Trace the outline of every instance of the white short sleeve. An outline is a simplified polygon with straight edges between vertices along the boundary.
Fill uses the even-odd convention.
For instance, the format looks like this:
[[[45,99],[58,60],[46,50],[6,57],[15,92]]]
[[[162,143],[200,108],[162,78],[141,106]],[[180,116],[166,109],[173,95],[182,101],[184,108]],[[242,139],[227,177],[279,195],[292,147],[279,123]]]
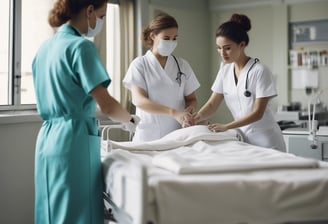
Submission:
[[[144,67],[144,56],[140,56],[140,57],[135,58],[130,64],[125,76],[123,80],[123,84],[124,84],[126,88],[131,89],[131,86],[135,85],[147,91],[147,87],[145,78],[144,77],[145,68]]]
[[[189,63],[185,60],[181,58],[178,60],[182,62],[182,66],[181,66],[183,71],[186,75],[188,77],[184,77],[186,78],[186,84],[184,90],[184,95],[187,96],[194,92],[196,90],[200,87],[200,84],[196,76]]]
[[[275,85],[275,84],[272,73],[270,71],[266,66],[262,64],[257,64],[259,65],[255,67],[255,72],[257,73],[256,86],[255,93],[256,91],[256,98],[267,97],[273,97],[277,96],[277,91]]]
[[[217,75],[215,80],[213,84],[211,89],[213,92],[220,93],[222,94],[223,92],[223,79],[225,74],[228,69],[228,65],[226,65],[222,62],[220,66],[220,68]]]

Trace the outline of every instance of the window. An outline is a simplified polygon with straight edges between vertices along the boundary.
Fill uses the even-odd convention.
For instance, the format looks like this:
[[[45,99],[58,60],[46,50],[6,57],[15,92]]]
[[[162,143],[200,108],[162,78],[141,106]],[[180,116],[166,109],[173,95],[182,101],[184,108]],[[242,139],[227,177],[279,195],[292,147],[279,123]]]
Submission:
[[[5,27],[2,28],[1,39],[7,41],[1,41],[0,50],[0,70],[0,91],[1,95],[0,100],[0,106],[8,106],[4,108],[16,109],[25,108],[34,108],[36,102],[34,93],[31,67],[31,63],[35,53],[42,42],[53,34],[53,32],[47,22],[48,12],[53,3],[53,0],[31,0],[27,1],[19,0],[3,0],[3,4],[0,10],[1,21],[4,21]]]
[[[0,110],[7,110],[30,109],[35,108],[36,98],[35,100],[31,63],[36,52],[42,43],[48,38],[53,35],[53,30],[48,23],[48,13],[55,0],[2,0],[0,11],[1,28],[0,37],[1,38],[0,45]],[[120,83],[114,84],[113,74],[119,74],[120,65],[119,44],[119,8],[117,4],[108,4],[107,28],[106,49],[107,60],[106,61],[108,72],[113,80],[110,89],[111,94],[115,95],[115,91],[119,95]]]
[[[121,67],[116,65],[121,65],[120,47],[121,43],[120,42],[120,35],[119,4],[109,4],[107,10],[107,15],[106,13],[107,21],[106,19],[107,24],[106,29],[106,41],[107,45],[106,54],[107,55],[106,60],[106,67],[108,71],[110,77],[112,81],[109,87],[109,93],[117,99],[121,99],[121,79],[112,77],[116,74],[121,74]]]
[[[23,18],[21,28],[21,84],[20,88],[21,96],[21,104],[35,104],[36,102],[33,85],[31,64],[34,56],[43,41],[44,41],[52,35],[54,31],[48,24],[48,13],[53,4],[53,0],[30,0],[28,1],[22,0],[22,8],[21,13]]]
[[[0,20],[2,24],[0,35],[0,40],[1,38],[0,45],[0,105],[8,104],[8,74],[9,68],[8,70],[9,62],[8,60],[9,46],[9,0],[3,0],[2,3],[2,7],[0,7]]]

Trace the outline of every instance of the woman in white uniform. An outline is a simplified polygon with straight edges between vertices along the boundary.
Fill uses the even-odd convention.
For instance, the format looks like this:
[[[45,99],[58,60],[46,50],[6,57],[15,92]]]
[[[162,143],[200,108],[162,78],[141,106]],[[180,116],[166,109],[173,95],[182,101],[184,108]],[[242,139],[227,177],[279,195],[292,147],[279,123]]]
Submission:
[[[182,127],[190,126],[187,122],[195,111],[197,101],[195,91],[200,85],[191,67],[186,60],[173,56],[172,53],[177,45],[178,25],[175,19],[171,16],[167,14],[160,14],[152,20],[148,26],[144,28],[142,38],[144,46],[149,48],[145,55],[138,57],[131,62],[123,82],[126,87],[132,92],[132,101],[136,108],[136,113],[141,119],[134,136],[133,141],[145,142],[158,139],[171,132]]]
[[[245,139],[248,143],[264,147],[273,148],[282,151],[286,151],[285,145],[281,131],[274,118],[273,112],[270,108],[270,102],[273,97],[277,96],[277,94],[272,75],[266,66],[260,63],[258,59],[249,57],[245,53],[245,48],[249,42],[249,38],[247,33],[251,27],[251,22],[247,16],[238,14],[233,14],[230,21],[223,23],[218,29],[216,33],[216,42],[219,54],[221,55],[223,61],[215,81],[212,87],[212,94],[207,102],[194,117],[194,122],[197,123],[207,119],[216,111],[223,99],[225,100],[227,106],[234,117],[234,121],[226,124],[215,123],[208,125],[209,129],[215,132],[238,128],[244,133]]]

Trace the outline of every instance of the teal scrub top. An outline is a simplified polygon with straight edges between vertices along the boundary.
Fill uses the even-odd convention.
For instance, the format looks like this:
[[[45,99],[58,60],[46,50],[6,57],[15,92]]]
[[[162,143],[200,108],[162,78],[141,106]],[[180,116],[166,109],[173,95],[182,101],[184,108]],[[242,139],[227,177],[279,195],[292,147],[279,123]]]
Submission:
[[[40,47],[32,63],[33,78],[36,96],[38,112],[44,121],[37,137],[35,159],[35,223],[40,224],[73,224],[103,224],[104,220],[103,215],[102,183],[100,155],[100,139],[95,117],[96,104],[90,93],[97,85],[109,86],[110,79],[101,61],[97,50],[92,42],[82,37],[76,29],[68,24],[63,24],[55,34]]]

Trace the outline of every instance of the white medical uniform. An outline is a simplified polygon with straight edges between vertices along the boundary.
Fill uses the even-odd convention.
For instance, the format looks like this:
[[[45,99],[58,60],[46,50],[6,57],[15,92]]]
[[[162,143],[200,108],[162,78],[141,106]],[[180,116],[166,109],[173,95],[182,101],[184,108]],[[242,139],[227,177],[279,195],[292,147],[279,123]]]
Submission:
[[[212,91],[223,94],[226,104],[233,116],[235,120],[244,117],[252,111],[256,98],[269,97],[274,97],[278,95],[274,83],[273,76],[267,67],[258,62],[250,69],[255,59],[250,59],[241,72],[237,84],[235,83],[234,70],[234,63],[228,64],[222,64],[215,81],[212,87]],[[255,122],[240,128],[240,130],[244,133],[246,142],[259,146],[277,149],[281,151],[286,151],[284,140],[280,128],[275,120],[274,115],[270,107],[270,100],[268,104],[261,120]],[[247,97],[244,95],[245,89],[245,85],[247,73],[250,68],[247,84],[248,88],[251,93],[251,97]]]
[[[172,55],[168,56],[164,70],[153,53],[149,49],[144,56],[140,56],[133,60],[129,67],[123,82],[125,86],[129,89],[133,86],[138,86],[146,91],[150,100],[177,110],[183,111],[185,108],[185,101],[184,97],[194,92],[200,85],[191,67],[188,62],[181,58],[177,58],[181,70],[185,75],[181,75],[181,87],[176,79],[179,70],[177,64]],[[181,128],[181,125],[172,116],[155,114],[149,113],[139,108],[136,108],[136,113],[141,119],[134,136],[133,141],[149,141],[158,139],[175,130]]]

